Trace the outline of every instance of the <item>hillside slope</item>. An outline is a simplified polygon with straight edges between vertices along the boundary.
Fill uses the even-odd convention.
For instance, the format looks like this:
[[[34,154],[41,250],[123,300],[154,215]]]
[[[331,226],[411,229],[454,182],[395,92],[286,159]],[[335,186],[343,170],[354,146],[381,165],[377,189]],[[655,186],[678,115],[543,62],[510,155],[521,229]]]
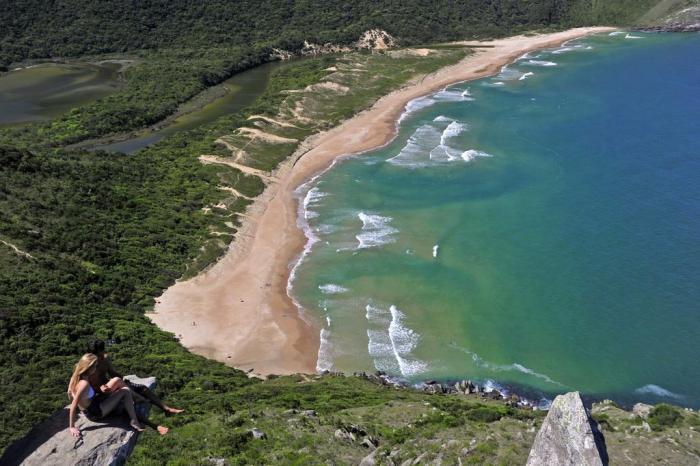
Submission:
[[[40,0],[6,0],[0,11],[0,66],[24,59],[92,54],[169,47],[255,46],[270,45],[288,49],[298,49],[304,41],[347,43],[355,40],[365,30],[376,28],[384,29],[405,43],[429,42],[489,36],[503,36],[527,28],[558,27],[598,24],[631,25],[659,0],[502,0],[372,1],[311,0],[303,1],[273,0],[258,0],[188,2],[184,0],[131,2],[115,0],[62,0],[48,3]]]

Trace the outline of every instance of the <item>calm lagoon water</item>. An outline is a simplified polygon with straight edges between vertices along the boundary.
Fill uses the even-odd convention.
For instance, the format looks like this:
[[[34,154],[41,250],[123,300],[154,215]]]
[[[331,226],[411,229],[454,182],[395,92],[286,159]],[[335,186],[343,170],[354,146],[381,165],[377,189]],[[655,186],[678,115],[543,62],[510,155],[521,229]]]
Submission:
[[[226,93],[201,108],[181,116],[163,128],[155,131],[148,129],[131,138],[122,141],[92,146],[92,150],[102,150],[113,152],[134,153],[165,138],[178,132],[191,130],[221,117],[238,111],[249,105],[266,90],[271,72],[284,64],[281,62],[270,62],[236,74],[217,86],[225,89]]]
[[[73,64],[58,64],[50,63],[33,66],[9,72],[0,76],[0,126],[4,126],[51,119],[75,107],[100,98],[116,90],[118,83],[117,76],[120,64],[107,62],[102,64],[79,63]]]
[[[611,397],[620,401],[666,401],[700,407],[700,60],[700,34],[624,34],[591,36],[554,49],[532,53],[504,69],[499,76],[453,86],[433,96],[412,102],[399,125],[399,136],[387,147],[345,161],[304,187],[300,194],[305,208],[300,219],[311,239],[306,257],[295,269],[292,292],[301,305],[323,328],[318,368],[347,371],[380,369],[409,381],[468,378],[545,396],[576,389],[592,397]]]

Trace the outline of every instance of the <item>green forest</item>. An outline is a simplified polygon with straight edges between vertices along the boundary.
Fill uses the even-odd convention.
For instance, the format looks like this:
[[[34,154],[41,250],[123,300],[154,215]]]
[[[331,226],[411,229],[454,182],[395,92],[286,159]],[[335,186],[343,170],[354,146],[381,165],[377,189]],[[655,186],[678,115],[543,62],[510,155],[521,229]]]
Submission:
[[[382,28],[406,44],[490,36],[501,36],[532,27],[563,27],[575,25],[617,25],[632,23],[657,2],[653,0],[440,0],[436,1],[366,0],[347,2],[336,0],[254,0],[189,2],[184,0],[162,1],[68,0],[47,3],[40,0],[14,0],[10,7],[0,9],[0,66],[30,58],[70,57],[145,49],[239,46],[248,47],[272,46],[292,50],[298,49],[304,41],[344,43],[355,41],[364,30]]]
[[[248,109],[185,133],[179,133],[132,155],[72,149],[71,143],[145,128],[175,113],[179,105],[236,73],[270,60],[272,47],[298,51],[304,40],[350,44],[366,29],[383,28],[405,45],[432,43],[455,39],[495,37],[519,32],[596,24],[628,25],[657,2],[650,0],[558,0],[354,1],[321,0],[157,1],[13,0],[0,7],[0,71],[31,60],[123,57],[137,62],[121,74],[123,85],[114,93],[48,121],[0,128],[0,451],[67,402],[65,388],[72,367],[92,337],[110,341],[109,351],[122,372],[155,375],[161,392],[188,412],[166,421],[174,430],[166,439],[149,432],[141,438],[132,463],[205,464],[209,456],[227,457],[235,464],[280,462],[294,464],[322,462],[302,447],[316,441],[314,434],[351,422],[338,412],[395,403],[427,404],[427,395],[396,391],[363,379],[329,376],[308,381],[298,376],[262,382],[224,365],[189,353],[169,334],[158,329],[144,316],[160,293],[182,275],[202,269],[221,252],[220,248],[203,262],[201,256],[212,227],[222,225],[230,211],[241,212],[250,201],[244,199],[206,215],[202,208],[219,203],[223,195],[217,184],[231,185],[250,198],[262,193],[263,181],[231,168],[200,164],[198,154],[219,152],[214,140],[242,125],[251,113],[274,114],[285,89],[299,89],[319,81],[332,58],[323,57],[290,64],[273,75],[266,92]],[[428,436],[445,427],[464,428],[468,420],[487,424],[502,418],[515,422],[536,422],[538,415],[499,404],[432,398],[444,415],[427,414],[416,432]],[[298,409],[316,410],[322,421],[301,420],[301,435],[294,436],[278,424],[287,422],[281,413]],[[366,420],[371,433],[391,445],[405,443],[413,433]],[[271,448],[244,433],[258,421],[275,433]],[[475,457],[485,461],[523,453],[497,450],[486,441]],[[387,91],[408,81],[408,72],[385,84]],[[348,112],[364,108],[380,95],[373,95],[348,108]],[[425,68],[409,70],[421,75],[447,63],[435,61]],[[487,425],[473,435],[489,434]],[[212,432],[202,441],[202,430]]]

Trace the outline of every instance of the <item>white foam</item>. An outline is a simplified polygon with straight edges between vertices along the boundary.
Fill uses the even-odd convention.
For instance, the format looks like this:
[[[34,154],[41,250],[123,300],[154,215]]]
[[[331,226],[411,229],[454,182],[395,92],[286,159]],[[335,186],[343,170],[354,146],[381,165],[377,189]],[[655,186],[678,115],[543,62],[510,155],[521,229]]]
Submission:
[[[501,72],[495,78],[501,81],[514,81],[520,78],[522,74],[519,70],[512,68],[507,66],[502,67]]]
[[[416,347],[421,336],[403,324],[405,316],[396,306],[392,305],[388,311],[369,303],[366,307],[366,317],[369,323],[373,328],[367,329],[368,343],[368,351],[374,362],[376,368],[390,373],[399,374],[405,377],[416,375],[426,370],[428,366],[425,362],[413,358],[409,355]]]
[[[438,246],[437,244],[433,246],[432,253],[433,258],[437,258],[439,250],[439,244]]]
[[[589,45],[584,44],[566,45],[570,43],[566,42],[568,43],[563,44],[564,46],[551,52],[553,54],[561,54],[573,51],[590,50],[594,48]]]
[[[443,131],[440,137],[440,145],[446,145],[449,139],[457,136],[467,129],[468,127],[466,124],[455,121],[452,121]]]
[[[451,118],[447,117],[443,115],[440,115],[433,120],[435,122],[450,122],[455,121]]]
[[[626,34],[626,32],[624,31],[614,31],[610,33],[609,32],[609,36],[616,36]]]
[[[400,123],[407,117],[411,114],[421,109],[426,108],[432,105],[436,102],[433,98],[429,97],[422,97],[409,101],[406,105],[404,111],[400,116],[397,123]]]
[[[319,214],[311,209],[310,207],[318,205],[319,201],[324,198],[328,196],[328,193],[320,191],[318,187],[313,187],[307,191],[302,204],[303,206],[303,214],[305,219],[317,218]]]
[[[349,289],[336,284],[328,283],[330,284],[319,285],[318,287],[321,292],[325,294],[338,294],[347,292]]]
[[[332,346],[329,339],[331,333],[326,329],[321,329],[320,334],[320,344],[318,354],[316,369],[319,373],[323,371],[328,370],[330,371],[333,367],[332,356]]]
[[[548,67],[558,66],[559,65],[555,62],[542,60],[528,60],[525,64],[533,66]]]
[[[492,157],[492,155],[483,151],[481,151],[473,149],[471,149],[464,151],[460,156],[465,162],[469,162],[477,157]]]
[[[326,316],[327,327],[330,327],[331,325],[331,320],[330,316]]]
[[[641,394],[654,395],[660,397],[676,399],[682,399],[685,397],[683,395],[677,394],[660,386],[653,384],[648,384],[635,390],[636,393]]]
[[[535,74],[532,72],[526,72],[517,79],[521,81],[527,79]]]
[[[395,235],[399,231],[388,224],[392,221],[392,217],[385,217],[375,214],[368,214],[361,211],[357,216],[362,222],[362,232],[355,236],[359,243],[356,249],[362,249],[376,247],[396,241]]]
[[[410,168],[420,168],[428,166],[433,162],[443,163],[457,161],[469,161],[478,156],[491,156],[485,152],[474,150],[463,151],[450,146],[447,142],[470,128],[467,124],[449,119],[445,117],[438,117],[435,121],[443,122],[450,121],[449,125],[440,133],[433,125],[428,124],[420,126],[408,140],[406,144],[397,155],[386,160],[393,164]]]
[[[419,126],[409,138],[404,146],[397,155],[387,160],[390,163],[411,168],[419,168],[425,166],[427,162],[425,155],[433,148],[439,144],[441,133],[433,125],[425,125]]]
[[[493,372],[510,372],[514,371],[523,373],[543,380],[549,383],[563,387],[566,386],[544,374],[535,371],[516,362],[514,363],[502,365],[498,364],[495,364],[485,360],[476,353],[465,348],[460,347],[452,343],[450,346],[471,356],[472,359],[476,365]]]
[[[643,37],[639,36],[635,36],[628,33],[627,35],[626,33],[625,39],[643,39]]]
[[[433,99],[440,102],[446,102],[469,101],[474,99],[469,95],[468,90],[466,96],[464,92],[458,89],[448,89],[446,88],[439,92],[434,95]]]
[[[406,357],[417,345],[420,335],[409,328],[403,325],[404,314],[395,306],[390,306],[391,320],[389,327],[389,335],[393,352],[401,372],[402,376],[411,376],[424,371],[428,366],[422,361],[407,359]]]
[[[492,83],[492,86],[505,86],[505,83],[501,81],[497,81]]]

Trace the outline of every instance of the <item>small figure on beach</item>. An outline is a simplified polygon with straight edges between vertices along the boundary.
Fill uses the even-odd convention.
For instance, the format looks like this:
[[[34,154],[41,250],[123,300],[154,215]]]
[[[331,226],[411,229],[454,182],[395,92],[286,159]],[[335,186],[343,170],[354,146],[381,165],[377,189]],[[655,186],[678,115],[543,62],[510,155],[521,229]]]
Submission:
[[[148,400],[151,404],[156,406],[166,413],[166,415],[182,413],[184,409],[175,408],[167,405],[151,390],[148,387],[125,380],[122,375],[114,367],[110,359],[105,350],[105,342],[102,340],[93,340],[88,345],[88,352],[97,357],[97,366],[95,372],[91,375],[89,379],[91,386],[103,393],[109,393],[122,387],[126,387],[132,390],[137,396],[137,401]]]
[[[79,408],[89,419],[94,420],[100,419],[112,413],[121,402],[129,415],[131,427],[140,432],[145,429],[137,418],[132,391],[126,387],[119,388],[111,387],[108,393],[96,392],[87,379],[97,372],[98,357],[93,354],[88,353],[83,355],[75,367],[68,386],[68,392],[71,402],[69,416],[69,432],[76,438],[82,437],[80,432],[75,426],[76,412]]]

